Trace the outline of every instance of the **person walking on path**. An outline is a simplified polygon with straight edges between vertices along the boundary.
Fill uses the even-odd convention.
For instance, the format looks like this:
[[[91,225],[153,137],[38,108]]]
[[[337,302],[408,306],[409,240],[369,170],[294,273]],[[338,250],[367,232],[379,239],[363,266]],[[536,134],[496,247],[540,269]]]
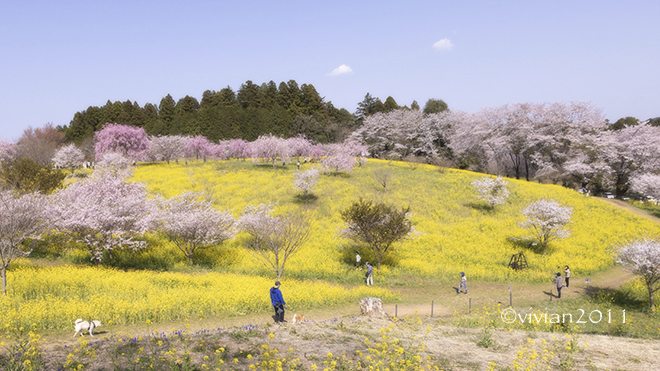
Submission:
[[[361,257],[357,251],[356,253],[356,269],[360,268],[361,258]]]
[[[366,262],[367,271],[366,272],[366,282],[367,286],[372,285],[373,287],[373,266],[368,262]]]
[[[284,322],[284,309],[286,305],[280,290],[280,281],[276,281],[274,287],[270,288],[270,293],[271,301],[275,311],[275,322]]]
[[[460,294],[462,289],[464,289],[466,294],[468,293],[467,286],[467,280],[464,272],[460,272],[461,277],[461,281],[460,281],[458,290],[457,294]]]
[[[563,282],[563,278],[559,272],[556,273],[555,283],[558,292],[557,297],[557,298],[561,298],[561,289],[564,287]]]
[[[568,265],[566,265],[564,270],[565,272],[565,283],[566,283],[565,287],[569,288],[569,283],[570,275],[571,273]]]

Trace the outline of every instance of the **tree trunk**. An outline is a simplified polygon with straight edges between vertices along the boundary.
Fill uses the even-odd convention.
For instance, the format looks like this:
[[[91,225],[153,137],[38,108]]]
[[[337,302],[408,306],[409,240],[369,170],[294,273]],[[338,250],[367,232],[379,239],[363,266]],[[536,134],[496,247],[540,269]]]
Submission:
[[[2,290],[2,294],[5,295],[6,295],[6,287],[7,281],[6,270],[6,266],[3,264],[0,270],[1,282]]]
[[[649,297],[651,310],[653,312],[655,312],[654,297],[654,295],[653,284],[647,280],[647,288],[649,293]]]

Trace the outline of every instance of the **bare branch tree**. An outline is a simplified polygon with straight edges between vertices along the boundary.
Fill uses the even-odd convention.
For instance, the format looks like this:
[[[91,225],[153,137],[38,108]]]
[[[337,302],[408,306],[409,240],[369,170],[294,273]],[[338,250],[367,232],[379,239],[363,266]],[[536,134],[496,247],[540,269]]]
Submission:
[[[311,223],[311,215],[306,212],[287,216],[272,216],[272,204],[262,204],[258,206],[248,206],[244,208],[242,215],[238,222],[239,228],[248,233],[249,237],[244,240],[244,245],[253,256],[267,267],[273,270],[279,280],[282,276],[287,259],[296,252],[309,238]]]

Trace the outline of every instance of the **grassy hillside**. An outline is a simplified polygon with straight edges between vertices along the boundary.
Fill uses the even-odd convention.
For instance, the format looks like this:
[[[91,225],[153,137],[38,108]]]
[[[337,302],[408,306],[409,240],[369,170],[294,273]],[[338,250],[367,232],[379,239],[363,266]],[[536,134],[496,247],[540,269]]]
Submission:
[[[415,169],[406,163],[370,160],[351,174],[323,175],[314,190],[317,199],[307,204],[301,202],[293,185],[294,166],[273,168],[267,165],[253,165],[249,162],[228,161],[184,164],[161,164],[140,166],[135,172],[134,180],[146,183],[151,191],[168,197],[190,190],[206,192],[215,198],[218,209],[231,209],[236,217],[247,204],[276,203],[276,212],[292,212],[305,206],[315,210],[315,222],[310,240],[286,266],[285,276],[296,278],[312,278],[343,282],[359,282],[361,274],[349,268],[356,248],[336,233],[343,224],[339,213],[360,197],[411,208],[416,229],[423,233],[416,238],[397,244],[390,264],[382,267],[379,277],[395,284],[400,276],[414,276],[428,279],[455,280],[461,270],[472,280],[542,282],[560,267],[569,264],[576,275],[586,275],[611,266],[613,262],[610,249],[617,243],[631,237],[660,231],[658,225],[594,198],[588,198],[563,187],[509,179],[510,200],[492,211],[486,203],[478,200],[470,183],[484,174],[448,169],[440,172],[437,167],[422,165]],[[516,224],[523,219],[520,211],[525,205],[542,197],[549,197],[573,208],[573,221],[570,226],[571,237],[550,243],[547,254],[542,255],[511,239],[526,236],[527,232]],[[212,251],[205,252],[202,259],[217,269],[237,273],[268,275],[242,248],[239,237]],[[526,271],[516,272],[507,267],[512,255],[525,250],[530,267]],[[386,193],[373,177],[373,172],[388,167],[393,174]],[[166,242],[154,237],[151,254],[163,253]],[[313,165],[304,163],[303,170]]]

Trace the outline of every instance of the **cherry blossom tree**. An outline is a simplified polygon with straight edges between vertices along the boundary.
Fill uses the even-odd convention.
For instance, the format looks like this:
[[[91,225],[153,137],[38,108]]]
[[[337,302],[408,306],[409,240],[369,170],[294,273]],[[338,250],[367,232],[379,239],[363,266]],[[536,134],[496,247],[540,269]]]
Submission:
[[[0,191],[0,272],[2,288],[2,293],[6,295],[7,279],[7,269],[9,265],[14,259],[27,256],[32,250],[30,245],[25,245],[23,242],[29,239],[36,238],[47,228],[46,197],[36,193],[25,194],[20,196],[11,191]]]
[[[213,155],[212,148],[213,143],[209,141],[206,137],[199,135],[189,138],[188,139],[186,145],[186,151],[190,156],[194,156],[198,161],[200,157],[206,162],[206,158]]]
[[[214,208],[211,201],[203,200],[199,194],[188,192],[164,201],[160,204],[160,211],[157,217],[160,231],[169,238],[186,257],[192,266],[194,253],[198,250],[211,247],[219,244],[228,239],[233,238],[235,234],[234,227],[235,221],[229,212],[221,212]]]
[[[478,198],[488,202],[493,210],[495,206],[504,204],[508,200],[509,194],[507,187],[508,182],[499,176],[497,178],[487,177],[476,179],[471,183],[478,195]]]
[[[91,260],[99,264],[105,251],[111,253],[114,249],[129,248],[135,251],[146,246],[147,242],[134,239],[136,236],[144,233],[151,227],[155,208],[152,202],[148,199],[145,184],[130,182],[126,179],[131,172],[127,170],[111,172],[97,170],[90,176],[80,180],[59,191],[54,195],[55,201],[52,210],[54,216],[53,223],[55,228],[68,234],[74,241],[84,244],[92,256]]]
[[[14,159],[16,155],[16,148],[14,143],[8,142],[3,139],[0,138],[0,163],[3,162],[8,162]]]
[[[103,159],[94,166],[100,171],[115,171],[127,169],[132,166],[132,162],[126,157],[120,153],[114,152],[107,152],[103,155]]]
[[[240,159],[244,160],[250,156],[251,151],[250,147],[251,147],[250,143],[242,139],[233,139],[228,141],[228,156],[231,158]]]
[[[169,135],[163,136],[151,137],[149,141],[149,147],[148,151],[150,156],[159,160],[166,161],[168,165],[171,160],[177,160],[185,155],[188,143],[188,138],[177,135]]]
[[[148,137],[144,129],[127,125],[111,124],[107,123],[100,131],[95,132],[96,143],[95,148],[97,161],[102,160],[104,153],[111,152],[117,152],[133,160],[140,160],[145,156],[149,144]]]
[[[400,159],[410,156],[438,157],[440,148],[445,146],[448,127],[442,119],[443,115],[434,114],[424,115],[418,110],[401,109],[383,113],[379,113],[366,117],[363,124],[351,135],[350,140],[362,143],[368,147],[368,151],[375,157],[390,157],[394,156]]]
[[[647,287],[650,303],[651,310],[655,312],[654,293],[660,289],[660,239],[642,238],[631,242],[621,248],[618,253],[617,262],[631,269],[632,273],[642,276]]]
[[[630,189],[643,195],[648,196],[653,196],[656,200],[656,206],[658,203],[658,199],[660,199],[660,175],[649,173],[645,173],[634,176],[630,181]]]
[[[311,156],[312,145],[311,142],[304,137],[303,135],[298,136],[286,139],[286,145],[288,148],[288,152],[289,156],[298,158],[297,159],[298,162],[301,157]]]
[[[63,168],[70,168],[72,175],[74,171],[74,167],[81,165],[85,157],[82,151],[75,146],[75,144],[69,144],[58,149],[53,157],[52,161],[55,166]]]
[[[313,166],[311,169],[304,171],[296,171],[294,174],[294,188],[300,190],[304,199],[307,199],[312,189],[317,183],[319,179],[320,170]]]
[[[563,206],[557,201],[550,199],[541,199],[527,205],[521,212],[527,219],[517,224],[521,227],[528,229],[532,234],[532,238],[536,240],[542,247],[542,254],[546,253],[547,244],[551,241],[568,237],[570,233],[566,226],[571,222],[572,208],[567,206]]]
[[[251,254],[274,272],[278,280],[283,274],[286,263],[289,257],[296,253],[309,237],[311,224],[311,216],[305,212],[301,212],[295,215],[272,216],[273,207],[270,203],[257,206],[250,205],[245,207],[238,222],[239,228],[248,233],[248,237],[244,240],[243,244]]]
[[[265,135],[260,137],[251,143],[252,158],[253,156],[255,160],[262,158],[267,159],[272,162],[274,169],[276,166],[276,160],[280,157],[283,163],[286,158],[290,156],[289,148],[285,139],[271,135]]]

